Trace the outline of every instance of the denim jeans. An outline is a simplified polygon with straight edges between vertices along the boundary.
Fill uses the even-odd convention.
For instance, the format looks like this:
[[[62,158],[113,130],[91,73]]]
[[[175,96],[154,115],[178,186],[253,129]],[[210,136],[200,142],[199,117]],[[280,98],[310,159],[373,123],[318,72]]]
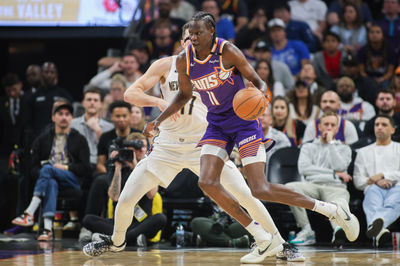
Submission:
[[[366,191],[363,203],[363,208],[366,215],[367,223],[368,226],[371,225],[374,220],[381,217],[384,221],[384,228],[386,228],[392,224],[400,215],[400,186],[394,186],[389,189],[384,189],[376,185],[373,185]]]
[[[59,189],[63,189],[72,188],[80,191],[80,185],[78,179],[75,174],[69,171],[59,169],[51,165],[45,165],[41,168],[39,177],[35,185],[34,191],[34,195],[37,196],[42,197],[43,211],[43,217],[54,217],[56,212],[57,197]]]

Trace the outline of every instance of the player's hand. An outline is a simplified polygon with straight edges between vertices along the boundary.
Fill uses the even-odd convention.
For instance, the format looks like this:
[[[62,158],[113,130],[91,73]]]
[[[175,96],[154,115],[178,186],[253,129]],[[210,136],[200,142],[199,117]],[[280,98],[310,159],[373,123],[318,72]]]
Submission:
[[[146,123],[146,124],[143,131],[143,135],[144,135],[149,138],[153,138],[158,132],[158,127],[159,125],[157,120],[153,120],[153,121]]]
[[[169,103],[163,99],[160,99],[160,100],[157,106],[162,113],[169,105]],[[180,113],[178,112],[174,114],[169,117],[172,121],[175,121],[180,118]]]
[[[352,177],[348,174],[344,172],[336,172],[335,174],[340,178],[342,179],[344,183],[346,183],[350,181],[351,179],[352,181]]]

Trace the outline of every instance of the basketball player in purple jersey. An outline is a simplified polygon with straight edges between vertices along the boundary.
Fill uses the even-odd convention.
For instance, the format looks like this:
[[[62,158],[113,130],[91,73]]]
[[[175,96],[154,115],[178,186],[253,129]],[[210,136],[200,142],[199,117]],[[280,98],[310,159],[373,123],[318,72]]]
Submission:
[[[266,158],[266,149],[272,148],[273,140],[264,140],[261,125],[258,120],[254,121],[246,121],[239,118],[234,112],[232,106],[232,101],[236,91],[245,88],[243,78],[244,77],[265,93],[266,86],[236,46],[222,39],[216,38],[215,31],[215,21],[211,14],[204,12],[198,12],[191,20],[189,29],[191,44],[178,56],[176,66],[178,71],[179,91],[173,102],[169,106],[158,118],[147,124],[144,133],[150,137],[158,127],[162,121],[179,111],[192,97],[193,88],[200,93],[202,101],[208,108],[207,119],[209,123],[205,134],[199,144],[202,148],[201,153],[199,187],[219,205],[230,214],[240,213],[240,205],[225,191],[220,182],[220,176],[224,163],[228,159],[234,145],[237,145],[243,163],[250,188],[254,197],[267,201],[276,202],[298,207],[301,207],[321,213],[342,227],[350,241],[355,241],[359,233],[359,224],[357,218],[350,213],[348,203],[340,201],[329,203],[316,200],[295,192],[280,184],[272,184],[267,182],[264,173]],[[241,258],[242,263],[251,262],[272,244],[264,241],[256,246],[251,253]],[[234,215],[235,219],[245,227],[251,222],[239,215]]]

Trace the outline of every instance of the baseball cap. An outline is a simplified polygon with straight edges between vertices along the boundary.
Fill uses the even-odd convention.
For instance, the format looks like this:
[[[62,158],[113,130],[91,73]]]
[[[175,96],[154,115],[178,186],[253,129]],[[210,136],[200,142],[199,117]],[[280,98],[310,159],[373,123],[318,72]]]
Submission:
[[[399,75],[400,73],[400,64],[395,70],[395,75]]]
[[[283,22],[284,21],[278,18],[275,18],[273,19],[268,22],[268,27],[271,28],[277,26],[275,27],[280,27],[285,29],[286,27],[285,23]]]
[[[53,109],[53,115],[57,112],[62,109],[68,109],[71,114],[73,114],[73,106],[69,103],[63,103],[59,105],[56,105]]]
[[[267,42],[263,41],[258,41],[254,49],[255,51],[260,50],[265,51],[269,51],[271,50],[270,46]]]
[[[359,64],[357,59],[356,56],[350,53],[346,55],[343,61],[343,65],[350,66],[357,66]]]

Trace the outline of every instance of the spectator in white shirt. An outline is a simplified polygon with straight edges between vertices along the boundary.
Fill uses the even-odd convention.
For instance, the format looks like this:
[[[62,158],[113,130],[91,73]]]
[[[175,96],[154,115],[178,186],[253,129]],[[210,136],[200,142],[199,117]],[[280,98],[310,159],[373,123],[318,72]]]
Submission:
[[[382,247],[391,237],[390,231],[387,228],[400,217],[400,187],[398,183],[400,180],[400,143],[392,141],[391,137],[395,132],[393,119],[389,116],[380,113],[375,120],[374,129],[376,138],[376,142],[363,148],[359,149],[356,157],[354,169],[354,183],[357,188],[364,191],[364,195],[363,208],[366,216],[368,228],[367,231],[367,237],[374,238],[376,247]]]

